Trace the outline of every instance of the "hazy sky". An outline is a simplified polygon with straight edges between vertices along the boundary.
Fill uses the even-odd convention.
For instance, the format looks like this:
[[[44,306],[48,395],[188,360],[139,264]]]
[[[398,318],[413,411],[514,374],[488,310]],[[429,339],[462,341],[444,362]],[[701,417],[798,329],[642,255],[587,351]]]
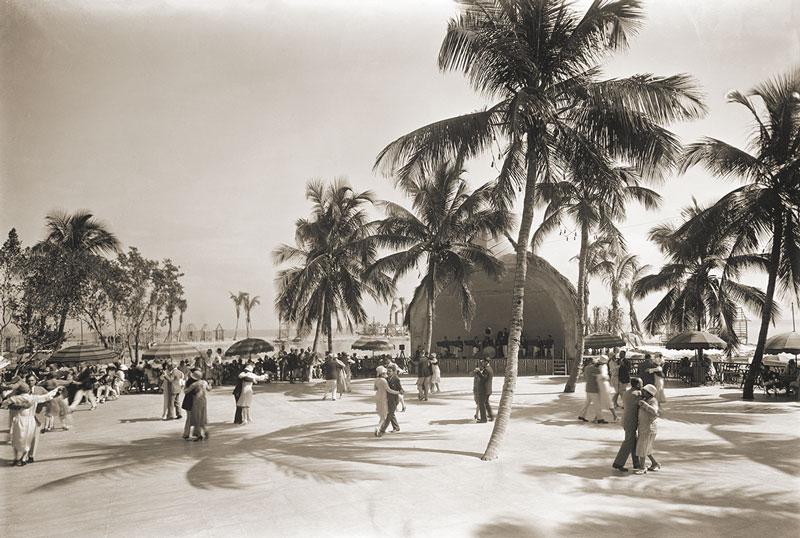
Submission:
[[[381,198],[398,198],[389,181],[370,170],[377,152],[390,140],[424,123],[477,109],[485,104],[460,75],[439,73],[435,61],[448,18],[457,12],[450,1],[369,0],[235,1],[0,0],[0,233],[14,226],[27,245],[43,237],[43,215],[54,209],[90,209],[128,245],[136,245],[147,257],[172,259],[184,269],[189,323],[233,326],[234,315],[227,291],[245,290],[261,296],[263,305],[252,314],[257,327],[275,327],[272,250],[280,242],[292,242],[294,220],[309,213],[303,186],[308,179],[347,176],[357,189],[372,189]],[[609,77],[648,72],[666,75],[682,72],[693,73],[705,91],[710,112],[704,120],[674,127],[686,142],[706,134],[741,144],[749,129],[746,113],[723,99],[730,88],[745,89],[800,62],[800,11],[795,0],[745,1],[651,0],[645,4],[649,19],[630,49],[606,65]],[[693,194],[701,202],[710,202],[734,187],[697,169],[660,187],[665,206],[657,213],[631,209],[624,228],[631,250],[656,267],[663,260],[645,237],[652,224],[676,218]],[[575,279],[577,243],[555,235],[545,244],[541,253],[570,279]],[[474,184],[491,179],[493,170],[484,162],[468,164]],[[598,281],[592,288],[594,303],[609,296]],[[384,321],[387,307],[370,305],[370,313]],[[655,302],[655,297],[640,303],[641,318]],[[401,291],[409,298],[413,281],[408,280]],[[758,275],[753,282],[763,287],[767,278]]]

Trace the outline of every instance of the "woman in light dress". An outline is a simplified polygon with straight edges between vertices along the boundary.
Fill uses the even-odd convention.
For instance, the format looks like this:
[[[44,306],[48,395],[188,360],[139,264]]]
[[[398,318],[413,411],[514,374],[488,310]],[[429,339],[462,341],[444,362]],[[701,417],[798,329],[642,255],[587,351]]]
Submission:
[[[387,369],[383,366],[376,367],[376,377],[374,386],[376,393],[376,409],[379,419],[378,424],[375,429],[375,436],[380,437],[380,428],[388,414],[388,394],[401,394],[390,388],[387,381]]]
[[[613,397],[615,392],[610,383],[609,370],[607,365],[608,359],[606,356],[601,356],[598,361],[597,370],[598,371],[597,378],[600,402],[600,408],[608,409],[612,416],[614,421],[619,421],[615,411],[613,403]]]
[[[439,385],[441,381],[441,372],[437,355],[435,354],[431,354],[430,362],[432,370],[431,384],[432,392],[441,392]]]
[[[202,369],[196,368],[190,372],[189,379],[184,389],[184,405],[183,409],[187,411],[186,424],[184,430],[184,439],[189,440],[199,441],[208,439],[208,434],[206,429],[207,423],[207,393],[209,389],[209,384],[202,377]],[[192,428],[194,434],[192,438]]]
[[[618,357],[618,353],[614,351],[609,358],[608,365],[608,369],[610,380],[610,384],[615,393],[612,397],[612,405],[615,409],[618,407],[617,402],[618,397],[621,392],[620,387],[620,378],[619,374],[620,366],[620,361]]]
[[[29,462],[30,451],[38,428],[35,416],[37,405],[50,401],[56,395],[58,388],[41,395],[35,395],[31,393],[31,387],[26,383],[19,383],[10,397],[5,400],[2,405],[10,410],[11,425],[10,436],[14,454],[12,465],[23,466]]]
[[[253,373],[254,367],[252,364],[247,364],[244,371],[240,373],[238,377],[242,382],[242,386],[241,393],[237,401],[237,406],[242,408],[242,425],[252,422],[250,411],[253,397],[253,384],[262,381],[266,381],[269,375],[257,375]]]
[[[640,467],[635,472],[635,474],[644,474],[648,471],[657,471],[661,468],[660,465],[653,456],[653,446],[657,433],[657,423],[659,415],[659,405],[656,396],[657,390],[654,385],[648,384],[643,387],[641,393],[641,399],[638,403],[638,436],[636,446],[636,456],[638,457]],[[647,457],[650,459],[651,465],[645,470],[644,466]]]
[[[656,398],[659,404],[665,403],[666,399],[664,390],[665,380],[665,375],[663,371],[664,360],[663,356],[653,358],[653,363],[657,366],[651,370],[654,375],[654,385],[657,391]]]

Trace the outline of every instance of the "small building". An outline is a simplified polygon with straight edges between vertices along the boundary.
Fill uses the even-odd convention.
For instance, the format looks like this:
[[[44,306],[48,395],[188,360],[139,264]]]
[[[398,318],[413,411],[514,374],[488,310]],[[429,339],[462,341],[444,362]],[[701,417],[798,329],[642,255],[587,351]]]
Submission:
[[[225,333],[223,327],[218,323],[214,331],[214,340],[217,341],[223,341],[225,338]]]
[[[199,336],[200,341],[206,342],[211,340],[212,333],[208,325],[207,324],[203,324],[200,330],[200,338]]]
[[[187,326],[186,333],[186,340],[191,342],[192,341],[196,341],[199,337],[197,329],[195,325],[191,323]]]

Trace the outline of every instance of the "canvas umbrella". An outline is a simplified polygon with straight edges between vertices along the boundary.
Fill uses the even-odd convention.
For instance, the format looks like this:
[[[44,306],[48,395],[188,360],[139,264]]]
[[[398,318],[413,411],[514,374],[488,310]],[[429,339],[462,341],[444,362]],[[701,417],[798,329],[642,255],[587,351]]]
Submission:
[[[199,350],[190,344],[182,342],[165,342],[157,344],[151,348],[144,351],[141,356],[141,360],[166,360],[179,361],[183,359],[190,359],[202,354]]]
[[[584,339],[584,349],[601,349],[626,346],[625,340],[618,335],[607,333],[595,333],[587,335]]]
[[[390,351],[394,349],[394,345],[389,342],[389,341],[381,339],[359,339],[351,345],[352,349],[362,350],[375,352],[376,351]]]
[[[701,377],[701,362],[704,349],[722,349],[726,348],[728,344],[723,340],[717,336],[706,331],[685,331],[674,336],[667,341],[665,345],[666,349],[681,350],[693,350],[697,351],[697,358],[694,378],[697,382]]]
[[[252,354],[265,353],[274,351],[274,346],[267,341],[259,338],[246,338],[235,343],[225,351],[225,357],[234,356],[251,356]]]
[[[105,348],[99,345],[93,344],[79,344],[63,348],[55,352],[47,359],[47,363],[68,363],[91,362],[110,362],[119,358],[119,353],[114,350]]]
[[[773,354],[786,353],[796,355],[800,354],[800,333],[793,331],[792,332],[782,333],[771,337],[766,341],[765,348],[765,352]]]

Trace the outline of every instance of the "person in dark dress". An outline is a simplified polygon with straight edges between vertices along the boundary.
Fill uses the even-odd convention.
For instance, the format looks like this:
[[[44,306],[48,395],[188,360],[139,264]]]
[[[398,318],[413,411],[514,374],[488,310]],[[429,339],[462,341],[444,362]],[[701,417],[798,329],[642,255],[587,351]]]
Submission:
[[[474,370],[474,382],[473,389],[476,402],[478,406],[478,412],[479,416],[477,420],[478,423],[487,423],[487,417],[490,421],[494,419],[489,400],[492,392],[493,371],[489,363],[489,358],[483,358],[479,367]]]
[[[618,400],[628,387],[631,382],[631,367],[630,360],[626,357],[626,353],[624,350],[619,352],[618,386],[615,388],[616,392],[613,400],[614,408],[618,407]]]
[[[237,404],[242,393],[243,387],[243,379],[238,377],[235,387],[233,391],[233,395]],[[234,424],[243,424],[242,411],[243,411],[241,406],[237,405],[235,413]]]

